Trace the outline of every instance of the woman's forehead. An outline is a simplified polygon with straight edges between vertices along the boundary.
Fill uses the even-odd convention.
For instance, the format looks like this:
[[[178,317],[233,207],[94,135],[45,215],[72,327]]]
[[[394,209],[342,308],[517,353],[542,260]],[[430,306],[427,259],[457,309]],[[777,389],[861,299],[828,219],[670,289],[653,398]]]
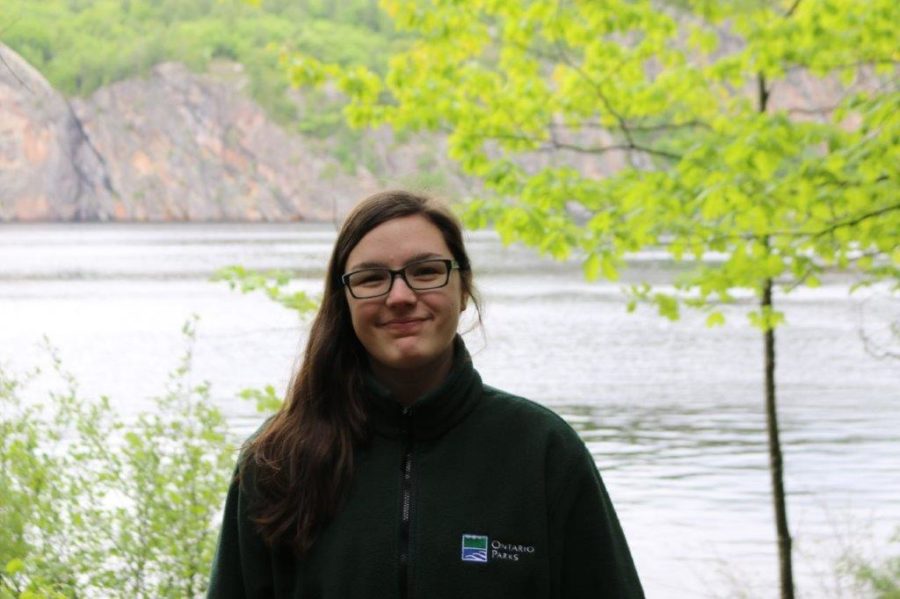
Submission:
[[[350,252],[346,264],[347,270],[370,266],[387,266],[397,268],[409,262],[430,257],[443,258],[452,257],[441,230],[423,215],[414,215],[388,220],[369,231]]]

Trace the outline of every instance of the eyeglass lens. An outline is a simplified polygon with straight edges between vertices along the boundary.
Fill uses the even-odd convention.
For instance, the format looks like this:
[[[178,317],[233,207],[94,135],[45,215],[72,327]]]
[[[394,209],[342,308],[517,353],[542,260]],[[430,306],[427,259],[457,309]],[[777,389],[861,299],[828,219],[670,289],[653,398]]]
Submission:
[[[427,260],[410,264],[401,269],[402,275],[408,286],[414,290],[423,290],[437,288],[446,285],[449,279],[449,260]],[[385,294],[389,292],[394,278],[391,270],[387,269],[376,268],[357,271],[348,275],[347,284],[354,296],[361,299]]]

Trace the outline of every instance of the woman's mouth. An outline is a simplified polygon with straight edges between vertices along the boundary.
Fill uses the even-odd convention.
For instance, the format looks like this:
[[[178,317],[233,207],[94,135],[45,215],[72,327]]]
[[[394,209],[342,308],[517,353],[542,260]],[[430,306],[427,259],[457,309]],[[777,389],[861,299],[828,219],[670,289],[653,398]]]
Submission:
[[[422,318],[399,318],[397,319],[392,319],[384,323],[382,327],[392,332],[399,333],[412,333],[418,331],[426,320]]]

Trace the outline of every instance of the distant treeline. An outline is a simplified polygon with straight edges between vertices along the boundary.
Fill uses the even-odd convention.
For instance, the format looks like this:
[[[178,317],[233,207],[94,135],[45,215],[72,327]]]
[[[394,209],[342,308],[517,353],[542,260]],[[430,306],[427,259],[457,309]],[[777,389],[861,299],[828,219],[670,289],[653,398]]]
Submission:
[[[287,98],[288,81],[278,60],[284,49],[300,51],[329,62],[363,64],[382,72],[388,56],[404,42],[392,29],[390,20],[379,8],[376,0],[163,0],[0,0],[0,40],[24,57],[44,75],[56,89],[70,96],[84,96],[109,83],[144,73],[160,62],[177,61],[203,72],[214,58],[232,60],[246,65],[253,97],[281,124],[294,124],[304,132],[325,136],[341,126],[337,111],[298,118],[296,103]]]

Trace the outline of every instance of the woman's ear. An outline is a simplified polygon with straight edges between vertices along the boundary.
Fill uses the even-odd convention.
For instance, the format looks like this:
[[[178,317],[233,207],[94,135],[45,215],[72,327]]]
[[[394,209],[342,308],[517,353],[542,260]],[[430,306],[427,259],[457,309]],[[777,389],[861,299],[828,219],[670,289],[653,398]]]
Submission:
[[[461,294],[460,312],[462,312],[466,310],[468,299],[468,295],[464,290]]]

